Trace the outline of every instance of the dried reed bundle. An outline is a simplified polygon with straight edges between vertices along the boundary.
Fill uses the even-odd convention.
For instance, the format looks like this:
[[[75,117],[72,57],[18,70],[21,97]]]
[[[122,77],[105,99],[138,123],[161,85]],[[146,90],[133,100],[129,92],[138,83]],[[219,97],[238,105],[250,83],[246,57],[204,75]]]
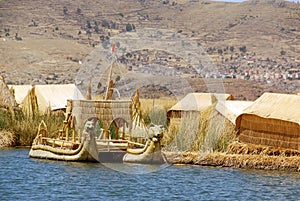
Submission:
[[[177,164],[190,164],[206,166],[223,167],[243,168],[248,169],[274,170],[295,171],[300,172],[300,156],[299,151],[295,150],[274,148],[275,147],[269,147],[258,145],[246,144],[235,142],[228,146],[228,149],[227,153],[219,153],[215,152],[206,154],[198,152],[165,152],[165,155],[170,163]]]
[[[257,155],[276,156],[284,156],[288,157],[295,156],[300,156],[300,151],[292,149],[287,149],[274,147],[259,145],[249,144],[238,142],[234,142],[229,145],[227,150],[227,154],[240,154]]]
[[[194,164],[194,162],[198,159],[199,155],[199,152],[164,152],[164,154],[167,159],[169,163],[176,164]]]
[[[242,155],[243,154],[236,155],[222,154],[216,153],[212,153],[194,162],[194,164],[210,166],[215,166],[228,167],[253,169],[274,170],[281,170],[296,171],[300,171],[300,157],[296,156],[290,157],[277,156],[257,155],[246,155],[248,154]]]

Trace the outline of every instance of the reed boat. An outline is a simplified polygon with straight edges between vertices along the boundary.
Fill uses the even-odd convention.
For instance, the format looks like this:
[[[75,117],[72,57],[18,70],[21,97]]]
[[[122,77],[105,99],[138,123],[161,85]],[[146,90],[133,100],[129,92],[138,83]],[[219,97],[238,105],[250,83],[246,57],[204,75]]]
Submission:
[[[33,158],[68,161],[78,162],[82,161],[89,162],[101,162],[105,163],[107,162],[112,163],[116,162],[118,163],[122,162],[135,163],[160,164],[165,162],[161,151],[160,140],[162,136],[162,127],[154,125],[151,125],[148,130],[149,134],[153,136],[146,139],[146,143],[144,144],[125,139],[110,139],[102,138],[103,136],[95,137],[95,125],[92,118],[85,123],[84,131],[78,136],[74,136],[63,135],[61,131],[57,137],[48,137],[47,125],[42,121],[39,127],[37,135],[32,144],[29,154],[29,156]],[[65,129],[63,133],[69,132],[69,129]],[[65,125],[71,125],[70,122],[66,122]]]
[[[67,100],[66,118],[60,131],[55,134],[49,134],[46,123],[42,121],[38,128],[38,131],[30,149],[29,156],[33,158],[48,159],[68,161],[114,162],[145,163],[153,163],[160,164],[165,162],[161,150],[160,142],[162,135],[163,127],[151,124],[149,127],[146,126],[141,115],[138,89],[135,94],[131,99],[115,100],[113,96],[114,92],[114,84],[111,78],[112,70],[114,63],[113,61],[110,66],[109,75],[107,81],[107,87],[104,100]]]

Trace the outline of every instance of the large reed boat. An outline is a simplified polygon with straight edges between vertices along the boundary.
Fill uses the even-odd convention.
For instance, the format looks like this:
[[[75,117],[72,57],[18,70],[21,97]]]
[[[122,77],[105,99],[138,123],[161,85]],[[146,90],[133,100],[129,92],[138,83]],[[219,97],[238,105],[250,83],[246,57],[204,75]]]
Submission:
[[[148,137],[145,141],[145,143],[140,143],[128,138],[114,139],[109,137],[109,132],[102,129],[100,129],[100,133],[97,133],[98,128],[97,127],[98,120],[93,117],[88,119],[86,122],[82,133],[76,134],[74,126],[74,120],[71,116],[67,121],[64,122],[64,128],[59,133],[57,137],[48,137],[47,125],[42,121],[39,127],[37,135],[33,142],[29,155],[29,156],[33,158],[57,160],[70,161],[104,162],[102,163],[109,162],[109,163],[116,162],[142,163],[153,164],[160,164],[164,163],[163,154],[162,156],[161,149],[160,140],[162,136],[162,129],[160,126],[152,125],[148,128]],[[71,130],[71,136],[69,134]]]
[[[48,159],[68,161],[115,162],[148,163],[154,163],[159,164],[164,163],[160,142],[163,130],[162,126],[152,125],[146,128],[141,116],[139,96],[138,90],[132,98],[125,100],[113,100],[114,84],[111,78],[112,70],[114,62],[112,62],[110,68],[105,96],[103,100],[68,100],[66,111],[66,118],[61,129],[55,137],[48,137],[53,135],[48,133],[47,127],[46,123],[42,121],[38,129],[37,135],[33,141],[29,156],[33,158]]]

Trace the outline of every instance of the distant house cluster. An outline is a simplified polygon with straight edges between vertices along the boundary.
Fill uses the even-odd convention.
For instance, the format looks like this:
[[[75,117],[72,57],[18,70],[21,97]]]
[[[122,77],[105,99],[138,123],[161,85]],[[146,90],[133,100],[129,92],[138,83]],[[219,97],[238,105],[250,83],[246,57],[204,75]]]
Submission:
[[[257,57],[255,53],[235,53],[228,58],[222,58],[222,61],[218,61],[214,62],[215,68],[208,71],[203,71],[197,72],[196,68],[187,62],[182,58],[162,50],[151,50],[146,49],[142,50],[139,50],[127,53],[119,58],[119,62],[126,64],[129,71],[130,71],[155,75],[170,76],[187,76],[209,78],[228,78],[249,80],[266,84],[274,85],[284,90],[287,85],[283,86],[284,81],[295,80],[300,80],[300,63],[296,61],[292,62],[289,62],[285,59],[277,60],[269,58]]]
[[[274,82],[280,80],[296,80],[300,79],[300,63],[294,62],[289,62],[285,59],[278,61],[274,59],[266,58],[261,58],[257,59],[254,55],[244,55],[246,56],[233,58],[230,60],[225,60],[221,63],[224,67],[224,73],[229,74],[237,78],[242,79],[254,80],[257,81],[271,83],[269,82]]]
[[[193,66],[191,65],[182,58],[174,54],[169,53],[165,51],[158,50],[154,50],[144,49],[146,50],[141,50],[130,52],[119,58],[119,62],[125,64],[129,71],[137,72],[155,75],[178,76],[186,75],[197,74],[197,72]]]

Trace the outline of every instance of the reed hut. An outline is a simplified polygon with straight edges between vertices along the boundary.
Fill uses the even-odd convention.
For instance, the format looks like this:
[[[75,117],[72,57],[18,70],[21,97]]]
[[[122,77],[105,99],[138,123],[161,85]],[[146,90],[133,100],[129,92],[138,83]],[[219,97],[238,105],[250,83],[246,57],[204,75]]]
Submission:
[[[37,112],[42,113],[46,113],[50,110],[51,111],[61,110],[65,111],[67,106],[67,100],[69,99],[80,100],[84,100],[84,97],[79,90],[74,84],[61,84],[57,85],[36,85],[31,88],[22,102],[22,108],[27,115],[33,114]]]
[[[183,151],[191,150],[195,151],[204,150],[204,151],[217,149],[218,143],[221,135],[214,135],[219,132],[214,131],[222,129],[224,124],[222,122],[222,126],[217,128],[213,125],[211,119],[215,117],[219,120],[219,117],[216,116],[215,106],[218,101],[222,101],[234,98],[229,94],[198,93],[191,93],[186,96],[180,101],[176,104],[168,111],[167,116],[170,122],[168,135],[166,133],[164,144],[172,149]],[[222,121],[226,118],[222,117]]]
[[[28,92],[32,89],[32,85],[8,85],[8,86],[13,93],[16,101],[20,108],[21,106],[22,108],[22,103],[25,98],[28,94]]]
[[[300,107],[300,96],[294,95],[283,94],[273,93],[264,93],[261,97],[257,99],[254,103],[245,109],[242,114],[237,117],[236,122],[236,130],[238,131],[239,141],[246,143],[250,143],[259,145],[263,145],[293,149],[300,150],[300,113],[298,112]]]
[[[234,126],[236,124],[236,120],[239,115],[243,113],[243,110],[253,104],[253,101],[246,101],[230,100],[227,100],[223,101],[218,101],[215,108],[217,112],[218,112],[231,122]]]
[[[220,100],[231,100],[233,99],[232,95],[228,94],[205,93],[204,93],[190,93],[187,95],[181,100],[177,103],[167,112],[167,116],[170,121],[170,126],[173,125],[179,125],[183,116],[200,116],[201,111],[203,111],[215,103]]]
[[[86,120],[92,117],[96,119],[101,122],[101,126],[105,131],[109,130],[114,131],[110,133],[110,137],[114,139],[123,138],[125,134],[131,132],[132,124],[132,100],[68,100],[67,109],[67,113],[71,114],[76,120],[76,125],[79,129],[83,128],[84,124]]]
[[[112,100],[111,99],[105,100],[68,100],[66,112],[70,115],[76,120],[76,126],[78,129],[82,128],[87,120],[92,118],[98,121],[99,126],[105,134],[106,137],[110,139],[130,139],[136,142],[145,143],[146,138],[148,134],[141,114],[139,96],[137,91],[135,95],[132,99]]]

